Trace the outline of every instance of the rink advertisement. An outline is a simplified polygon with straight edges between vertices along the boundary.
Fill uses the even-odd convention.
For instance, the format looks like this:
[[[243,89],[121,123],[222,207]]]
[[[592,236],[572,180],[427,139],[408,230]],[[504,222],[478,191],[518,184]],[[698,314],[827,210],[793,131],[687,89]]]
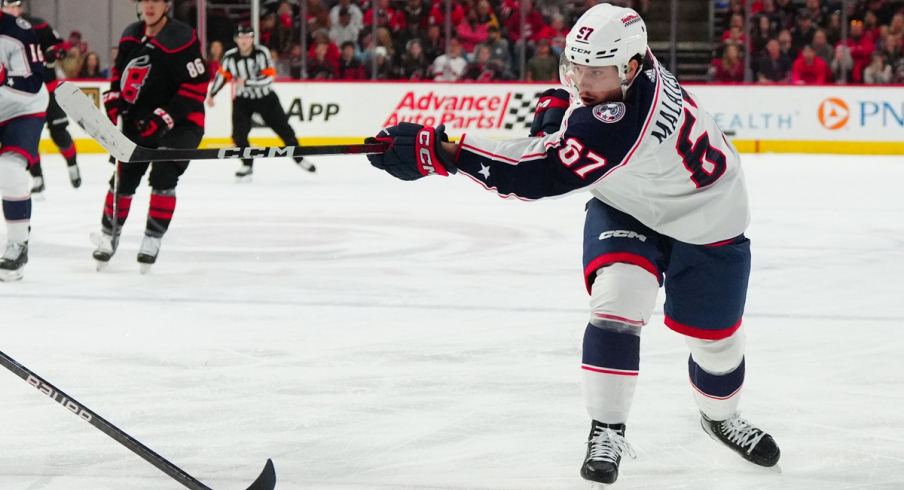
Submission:
[[[384,127],[404,121],[428,125],[444,124],[453,138],[469,133],[494,138],[523,137],[527,135],[536,101],[546,86],[539,84],[420,83],[283,82],[275,84],[275,89],[302,144],[338,144],[355,143]],[[732,132],[735,145],[743,152],[787,152],[878,154],[897,154],[904,150],[904,87],[691,85],[684,87],[695,95],[722,128]],[[204,148],[231,147],[231,90],[224,90],[217,96],[214,107],[207,107]],[[258,120],[251,134],[253,144],[278,145],[282,143]],[[81,152],[101,152],[100,147],[75,126],[69,126]],[[105,84],[78,82],[79,87],[95,97],[107,88]],[[41,151],[56,151],[45,128]]]

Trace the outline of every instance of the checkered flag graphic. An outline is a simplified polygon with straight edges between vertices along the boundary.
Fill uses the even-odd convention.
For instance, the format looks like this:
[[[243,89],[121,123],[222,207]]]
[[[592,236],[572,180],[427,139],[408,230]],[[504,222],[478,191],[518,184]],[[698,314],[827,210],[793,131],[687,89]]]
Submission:
[[[542,93],[543,92],[525,93],[513,93],[508,112],[505,116],[504,125],[505,129],[522,129],[529,130],[532,122],[536,105]]]

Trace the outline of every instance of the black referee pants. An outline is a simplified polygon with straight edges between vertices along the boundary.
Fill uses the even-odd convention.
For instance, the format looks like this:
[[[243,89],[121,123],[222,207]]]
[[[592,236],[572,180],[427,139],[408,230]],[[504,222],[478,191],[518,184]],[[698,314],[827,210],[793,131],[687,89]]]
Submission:
[[[272,92],[260,99],[254,99],[238,97],[233,100],[233,138],[237,147],[250,147],[248,136],[252,126],[252,117],[254,113],[259,114],[266,125],[276,132],[283,142],[283,146],[296,146],[298,143],[295,132],[288,122],[288,117],[283,109],[276,93]],[[243,159],[244,165],[253,165],[253,159]]]

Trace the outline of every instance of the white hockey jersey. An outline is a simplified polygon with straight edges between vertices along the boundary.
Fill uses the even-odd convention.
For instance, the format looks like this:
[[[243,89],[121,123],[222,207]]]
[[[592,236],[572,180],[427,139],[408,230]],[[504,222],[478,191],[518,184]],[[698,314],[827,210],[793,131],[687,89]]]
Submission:
[[[5,68],[5,80],[0,87],[0,123],[19,117],[45,114],[48,106],[49,96],[44,84],[44,61],[43,52],[31,25],[26,20],[10,15],[0,13],[0,62]]]
[[[456,164],[461,172],[502,196],[530,200],[563,195],[578,191],[588,191],[599,200],[632,216],[659,233],[692,244],[709,244],[733,238],[744,232],[750,222],[748,198],[738,152],[694,97],[681,88],[676,79],[648,52],[643,66],[631,84],[624,101],[587,107],[570,108],[559,131],[542,138],[496,140],[464,135]]]

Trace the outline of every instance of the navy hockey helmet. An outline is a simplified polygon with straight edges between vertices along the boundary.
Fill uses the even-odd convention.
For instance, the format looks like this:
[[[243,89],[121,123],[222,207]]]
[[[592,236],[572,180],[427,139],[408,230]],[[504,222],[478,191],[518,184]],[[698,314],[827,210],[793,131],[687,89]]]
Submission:
[[[236,28],[235,37],[248,36],[254,36],[254,30],[252,26],[245,24],[239,24]]]

